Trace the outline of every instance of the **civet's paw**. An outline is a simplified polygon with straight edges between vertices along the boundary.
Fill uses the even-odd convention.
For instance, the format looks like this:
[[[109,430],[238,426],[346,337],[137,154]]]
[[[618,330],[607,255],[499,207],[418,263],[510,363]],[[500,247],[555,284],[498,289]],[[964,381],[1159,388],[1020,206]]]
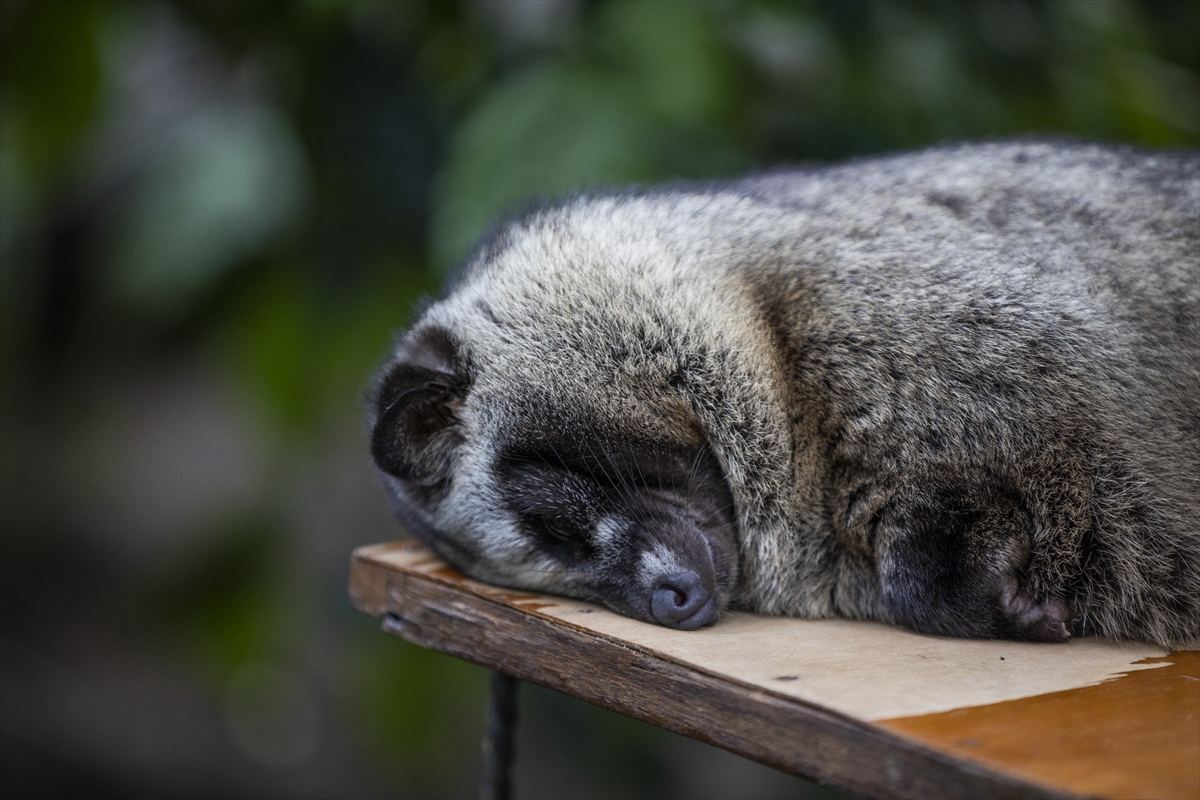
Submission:
[[[1009,618],[1013,638],[1029,641],[1050,642],[1063,642],[1069,639],[1070,610],[1066,602],[1060,598],[1050,597],[1037,602],[1026,590],[1021,588],[1015,576],[1010,575],[1002,580],[1000,599],[1001,609]]]

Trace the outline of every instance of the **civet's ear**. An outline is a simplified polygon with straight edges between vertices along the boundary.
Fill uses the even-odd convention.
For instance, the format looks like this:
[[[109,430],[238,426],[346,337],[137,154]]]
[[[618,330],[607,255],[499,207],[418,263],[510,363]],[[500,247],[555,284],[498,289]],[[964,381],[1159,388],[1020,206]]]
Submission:
[[[455,413],[466,394],[468,383],[458,358],[454,342],[445,330],[431,329],[409,337],[403,344],[398,360],[386,370],[375,394],[376,420],[372,434],[371,455],[380,470],[399,479],[425,486],[433,486],[447,478],[455,450],[462,442]]]

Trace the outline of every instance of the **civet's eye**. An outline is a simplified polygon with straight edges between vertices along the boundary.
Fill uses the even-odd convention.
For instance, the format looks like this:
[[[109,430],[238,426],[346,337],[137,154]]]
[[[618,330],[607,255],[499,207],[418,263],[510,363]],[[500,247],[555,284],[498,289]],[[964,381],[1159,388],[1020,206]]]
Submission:
[[[566,527],[559,521],[546,517],[537,516],[530,519],[530,524],[536,534],[547,539],[563,543],[569,543],[575,538]]]
[[[526,517],[529,531],[537,540],[542,550],[546,553],[567,562],[571,562],[592,557],[594,553],[592,544],[580,523],[555,515],[532,514]]]

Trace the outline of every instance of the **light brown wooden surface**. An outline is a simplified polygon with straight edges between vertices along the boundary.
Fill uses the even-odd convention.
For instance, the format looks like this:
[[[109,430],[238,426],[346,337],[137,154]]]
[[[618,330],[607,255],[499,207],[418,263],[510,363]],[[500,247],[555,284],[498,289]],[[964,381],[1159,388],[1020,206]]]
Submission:
[[[1165,654],[1160,650],[1088,640],[1049,646],[925,637],[885,626],[834,620],[816,622],[733,614],[702,632],[680,632],[632,621],[583,602],[486,586],[463,577],[415,543],[392,543],[359,549],[353,559],[350,591],[357,607],[384,619],[384,629],[420,644],[554,688],[791,772],[874,795],[922,797],[1134,796],[1190,797],[1200,795],[1200,654]]]
[[[1133,672],[1119,679],[1093,686],[935,714],[882,721],[881,726],[919,739],[942,751],[1081,793],[1121,798],[1195,798],[1200,796],[1200,652],[1180,652],[1148,662],[1166,664],[1163,668]]]

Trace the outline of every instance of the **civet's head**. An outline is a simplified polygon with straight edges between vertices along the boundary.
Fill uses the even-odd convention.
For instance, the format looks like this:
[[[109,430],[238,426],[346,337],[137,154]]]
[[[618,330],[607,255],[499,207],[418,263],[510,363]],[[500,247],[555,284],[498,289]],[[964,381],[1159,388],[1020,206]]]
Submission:
[[[459,570],[482,581],[594,600],[630,617],[688,630],[715,623],[735,587],[738,560],[733,503],[721,468],[681,386],[677,337],[655,309],[658,289],[615,277],[597,254],[525,238],[481,254],[477,265],[448,297],[428,308],[401,341],[375,388],[371,452],[401,523]]]

